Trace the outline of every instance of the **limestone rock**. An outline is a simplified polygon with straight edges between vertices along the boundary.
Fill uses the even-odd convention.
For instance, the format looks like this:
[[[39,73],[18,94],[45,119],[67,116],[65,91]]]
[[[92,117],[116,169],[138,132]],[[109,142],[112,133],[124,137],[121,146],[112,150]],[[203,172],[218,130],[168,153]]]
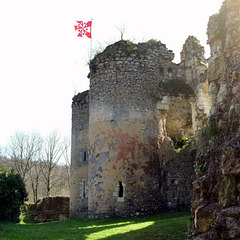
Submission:
[[[219,199],[218,197],[219,202],[222,207],[228,207],[232,205],[236,204],[237,199],[236,196],[236,185],[235,176],[223,175],[222,179],[221,180],[219,192]]]
[[[190,239],[193,240],[220,240],[216,230],[211,230],[206,232],[193,237],[193,238]]]
[[[203,206],[205,205],[200,205],[194,212],[195,221],[194,223],[195,229],[198,231],[196,232],[202,233],[208,231],[211,227],[212,224],[216,218],[217,213],[219,206],[218,208],[218,204],[209,204],[211,205]]]
[[[197,161],[201,164],[207,162],[205,168],[201,168],[198,173],[199,177],[196,181],[194,192],[193,205],[193,222],[195,233],[194,239],[217,239],[221,240],[230,239],[240,239],[240,149],[240,124],[239,91],[240,83],[239,79],[240,67],[240,58],[239,54],[240,38],[240,0],[225,0],[219,12],[211,17],[208,26],[208,42],[211,48],[211,54],[208,71],[209,91],[213,105],[209,115],[209,120],[205,127],[205,131],[208,131],[208,138],[203,145],[202,153]],[[218,209],[212,209],[207,207],[218,203]],[[204,178],[209,180],[208,188],[204,183]]]

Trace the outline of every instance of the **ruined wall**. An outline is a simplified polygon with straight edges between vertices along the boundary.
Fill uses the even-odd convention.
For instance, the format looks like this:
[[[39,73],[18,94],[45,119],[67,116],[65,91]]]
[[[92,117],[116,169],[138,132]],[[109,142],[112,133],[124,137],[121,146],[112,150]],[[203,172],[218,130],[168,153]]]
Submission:
[[[203,48],[195,37],[191,36],[185,41],[181,55],[182,60],[177,69],[177,76],[169,80],[160,80],[160,86],[161,98],[158,102],[158,107],[160,123],[159,130],[159,143],[160,163],[162,175],[161,176],[161,187],[162,199],[165,204],[166,209],[179,209],[190,208],[190,204],[192,196],[192,183],[194,179],[194,163],[197,152],[195,142],[197,131],[203,123],[203,116],[206,117],[210,109],[208,90],[208,83],[206,77],[206,72],[207,66]],[[182,142],[189,145],[186,149],[182,150],[179,146]]]
[[[204,48],[200,44],[199,40],[193,36],[189,36],[183,45],[183,49],[181,53],[181,59],[180,68],[185,82],[191,86],[195,94],[195,99],[192,99],[191,103],[192,107],[192,118],[195,141],[198,142],[199,137],[201,133],[201,130],[206,118],[209,116],[210,108],[211,110],[212,104],[211,97],[209,93],[209,85],[207,77],[207,61],[204,55]]]
[[[167,162],[163,162],[160,166],[163,171],[161,178],[161,186],[162,200],[165,205],[165,210],[179,210],[181,211],[190,209],[192,197],[192,184],[194,180],[194,163],[196,156],[196,150],[190,146],[186,149],[180,151],[182,152],[177,152],[170,149],[170,153],[171,157]]]
[[[189,36],[186,40],[183,46],[183,48],[181,54],[181,59],[180,68],[184,77],[186,83],[190,85],[195,92],[195,95],[198,87],[196,86],[200,83],[206,81],[206,77],[204,75],[207,69],[207,63],[206,59],[204,55],[205,51],[203,46],[202,46],[197,38],[193,36]]]
[[[69,217],[69,201],[70,201],[69,197],[59,196],[56,196],[52,197],[47,197],[40,199],[36,202],[36,210],[34,213],[33,218],[34,216],[34,221],[38,223],[43,222],[59,221],[68,219]]]
[[[70,217],[78,217],[87,216],[88,212],[88,155],[89,143],[88,139],[89,129],[89,91],[84,91],[86,92],[80,93],[73,98],[72,109],[72,138],[71,161],[71,173],[70,196]]]
[[[191,107],[190,101],[192,97],[184,98],[180,92],[178,96],[165,95],[162,100],[158,102],[157,106],[158,110],[159,128],[159,139],[158,143],[159,147],[160,169],[160,184],[161,200],[164,206],[164,210],[176,210],[190,208],[190,203],[192,196],[193,169],[195,156],[195,152],[194,147],[189,146],[184,150],[176,150],[179,148],[178,144],[184,136],[190,142],[194,134],[192,126]]]
[[[188,137],[190,142],[195,133],[194,128],[198,112],[193,118],[198,92],[195,87],[206,82],[203,76],[206,68],[204,64],[203,50],[196,38],[190,36],[184,45],[182,53],[184,59],[182,63],[178,64],[173,63],[174,54],[162,43],[154,40],[144,43],[134,44],[128,41],[121,41],[109,46],[92,60],[90,64],[90,91],[79,94],[73,100],[73,121],[71,201],[71,210],[72,218],[87,215],[93,217],[114,216],[129,216],[151,214],[172,209],[182,209],[189,206],[192,195],[193,168],[196,152],[193,144],[183,151],[176,149],[177,143],[183,137]],[[86,162],[81,160],[81,154],[84,150],[88,152],[88,158]],[[87,189],[85,195],[82,189]],[[209,89],[205,88],[204,95]]]
[[[194,185],[194,195],[192,207],[193,211],[193,227],[195,235],[192,239],[198,240],[203,239],[211,239],[215,240],[228,239],[240,239],[240,143],[240,53],[240,0],[228,0],[223,2],[220,12],[211,17],[208,26],[208,39],[211,49],[211,57],[209,61],[208,78],[210,92],[213,104],[211,111],[211,115],[209,120],[202,129],[204,146],[197,160],[196,170],[198,178]]]
[[[91,148],[89,162],[89,216],[123,215],[123,216],[158,212],[161,208],[160,200],[159,183],[158,130],[158,121],[156,115],[157,110],[158,86],[159,77],[174,75],[174,70],[170,61],[173,59],[173,53],[167,50],[165,46],[159,42],[140,44],[136,45],[126,41],[121,41],[110,46],[92,62],[90,76],[90,125],[89,139]]]

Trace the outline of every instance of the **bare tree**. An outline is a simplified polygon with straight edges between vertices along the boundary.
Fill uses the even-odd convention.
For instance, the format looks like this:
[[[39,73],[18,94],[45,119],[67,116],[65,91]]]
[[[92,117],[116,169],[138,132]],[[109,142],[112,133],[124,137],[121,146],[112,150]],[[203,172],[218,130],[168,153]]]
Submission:
[[[70,141],[67,139],[64,140],[64,141],[63,158],[65,162],[64,169],[63,173],[65,174],[68,185],[69,190],[70,188],[70,168],[71,164],[70,153]]]
[[[41,159],[36,160],[38,161],[32,161],[29,173],[29,179],[31,187],[32,194],[32,198],[33,202],[36,202],[38,200],[39,194],[39,189],[42,177],[43,161],[42,163]]]
[[[23,180],[26,181],[27,174],[29,173],[31,166],[31,162],[36,160],[36,157],[40,150],[41,150],[42,140],[41,136],[37,133],[32,133],[29,135],[22,132],[16,132],[11,138],[8,147],[8,154],[13,161],[14,162],[14,166],[13,166],[15,171],[20,174]]]
[[[118,27],[116,26],[117,29],[120,33],[121,40],[123,40],[123,37],[125,33],[127,28],[125,24],[124,24],[120,27]]]
[[[41,158],[43,162],[43,166],[42,171],[43,177],[46,187],[46,195],[49,196],[51,191],[51,190],[58,181],[60,179],[54,179],[53,176],[53,171],[57,164],[63,156],[64,152],[64,140],[62,140],[59,134],[55,131],[54,130],[45,140],[42,156]]]
[[[57,195],[62,194],[69,195],[70,175],[70,141],[66,139],[61,138],[57,132],[52,132],[47,138],[43,139],[40,134],[34,133],[28,134],[21,132],[16,132],[10,139],[7,150],[6,155],[0,154],[0,164],[9,169],[11,169],[20,174],[24,181],[28,192],[29,200],[36,202],[39,197],[49,196],[50,192]]]

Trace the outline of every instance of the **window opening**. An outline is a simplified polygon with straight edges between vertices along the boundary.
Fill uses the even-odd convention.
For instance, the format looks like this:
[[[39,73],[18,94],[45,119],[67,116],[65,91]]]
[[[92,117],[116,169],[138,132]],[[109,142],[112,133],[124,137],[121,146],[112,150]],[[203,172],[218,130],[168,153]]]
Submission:
[[[123,197],[123,185],[121,181],[119,181],[119,196],[117,197]]]
[[[84,156],[83,161],[87,161],[87,153],[88,152],[84,151]]]
[[[87,198],[86,197],[86,191],[85,180],[83,180],[82,184],[83,182],[83,199]]]

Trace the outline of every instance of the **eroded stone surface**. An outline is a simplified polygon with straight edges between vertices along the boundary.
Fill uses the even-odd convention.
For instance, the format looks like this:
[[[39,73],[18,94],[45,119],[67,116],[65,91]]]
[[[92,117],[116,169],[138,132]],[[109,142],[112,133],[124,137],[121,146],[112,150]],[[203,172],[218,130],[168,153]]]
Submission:
[[[193,224],[195,232],[193,239],[240,239],[240,221],[239,217],[240,195],[240,111],[239,107],[240,83],[240,53],[240,14],[240,0],[225,0],[219,13],[211,16],[208,27],[208,36],[211,49],[211,57],[209,60],[208,79],[210,83],[209,91],[213,105],[210,112],[210,119],[203,128],[205,143],[197,159],[198,173],[198,178],[194,184],[193,209]],[[199,209],[203,202],[205,207],[212,206],[219,206],[209,212],[210,218],[203,221],[198,215],[204,215],[204,209]],[[205,238],[210,233],[214,233],[214,237]],[[207,179],[208,184],[205,184]]]

